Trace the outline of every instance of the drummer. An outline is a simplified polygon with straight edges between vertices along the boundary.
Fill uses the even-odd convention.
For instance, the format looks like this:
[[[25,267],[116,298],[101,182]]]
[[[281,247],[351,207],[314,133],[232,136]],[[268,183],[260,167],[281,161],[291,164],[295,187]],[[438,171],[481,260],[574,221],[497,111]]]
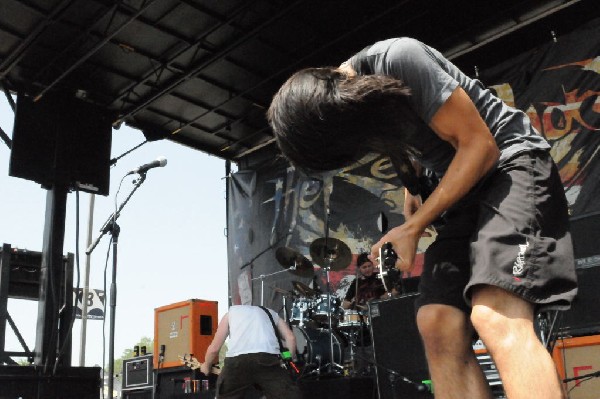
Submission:
[[[342,304],[342,309],[356,309],[365,310],[368,301],[375,299],[386,298],[396,295],[396,290],[389,287],[391,291],[387,293],[382,280],[376,275],[374,265],[368,257],[368,253],[360,253],[357,259],[357,279],[349,286]]]

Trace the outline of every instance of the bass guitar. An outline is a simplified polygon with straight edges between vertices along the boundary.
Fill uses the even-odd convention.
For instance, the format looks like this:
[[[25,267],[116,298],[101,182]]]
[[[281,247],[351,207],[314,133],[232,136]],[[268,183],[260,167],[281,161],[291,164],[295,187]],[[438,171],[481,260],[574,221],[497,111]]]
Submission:
[[[198,361],[193,355],[189,354],[185,354],[183,355],[179,355],[178,357],[183,365],[193,370],[201,368],[203,364]],[[219,375],[221,371],[221,369],[217,366],[213,365],[211,368],[210,373],[211,374]]]

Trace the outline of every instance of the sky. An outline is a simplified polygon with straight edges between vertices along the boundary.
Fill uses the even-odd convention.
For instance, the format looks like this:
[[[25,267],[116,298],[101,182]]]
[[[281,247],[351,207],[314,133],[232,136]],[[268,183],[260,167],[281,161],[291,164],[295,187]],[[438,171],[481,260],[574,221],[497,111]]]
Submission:
[[[131,349],[143,337],[154,338],[154,309],[191,298],[218,301],[219,318],[227,312],[228,300],[227,275],[225,165],[224,160],[166,140],[148,143],[119,160],[110,173],[110,192],[108,196],[94,196],[92,243],[100,234],[99,230],[115,209],[115,202],[120,205],[134,187],[135,174],[125,178],[117,196],[118,185],[127,172],[162,156],[167,159],[167,166],[148,171],[146,180],[134,194],[122,211],[118,221],[120,228],[117,253],[116,296],[114,358],[120,357],[125,349]],[[8,176],[10,149],[0,140],[0,242],[31,251],[42,251],[47,191],[36,182]],[[87,321],[85,364],[80,364],[81,320],[74,322],[72,366],[103,365],[103,349],[106,363],[108,359],[110,315],[106,313],[105,344],[103,348],[103,321],[91,320]],[[8,311],[30,349],[34,348],[38,301],[9,299]],[[105,278],[108,292],[112,276],[112,254],[106,259],[110,244],[110,235],[105,235],[91,254],[90,265],[90,289],[103,289]],[[82,192],[79,196],[79,261],[83,288],[90,215],[90,195]],[[120,155],[146,140],[141,132],[124,126],[112,132],[112,158]],[[67,211],[63,254],[76,253],[76,193],[69,193],[67,200]],[[5,96],[0,96],[0,126],[11,138],[14,115]],[[7,323],[5,351],[23,351],[16,337]]]

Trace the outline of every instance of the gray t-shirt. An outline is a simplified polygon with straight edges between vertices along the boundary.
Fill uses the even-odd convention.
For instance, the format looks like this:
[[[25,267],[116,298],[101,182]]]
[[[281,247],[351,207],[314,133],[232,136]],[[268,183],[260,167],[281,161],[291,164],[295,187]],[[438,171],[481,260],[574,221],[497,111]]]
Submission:
[[[533,128],[527,115],[523,112],[507,105],[497,97],[479,81],[466,75],[436,50],[414,39],[408,38],[395,38],[378,42],[364,49],[352,57],[348,62],[359,75],[386,75],[402,80],[411,90],[411,102],[416,112],[425,123],[419,132],[414,143],[408,143],[422,153],[419,160],[426,168],[433,171],[439,176],[444,174],[455,152],[450,144],[442,140],[427,126],[435,114],[458,86],[462,87],[472,100],[491,132],[501,152],[500,162],[507,159],[520,152],[537,149],[548,150],[550,147],[544,138]]]

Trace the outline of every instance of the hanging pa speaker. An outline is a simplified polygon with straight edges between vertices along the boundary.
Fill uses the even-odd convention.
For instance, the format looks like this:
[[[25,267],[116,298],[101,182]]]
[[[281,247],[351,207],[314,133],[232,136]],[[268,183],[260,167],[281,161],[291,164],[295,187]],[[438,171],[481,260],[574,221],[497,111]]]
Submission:
[[[49,93],[36,101],[28,96],[18,94],[9,169],[9,175],[34,181],[46,187],[50,187],[56,184],[65,184],[77,187],[81,190],[97,194],[107,195],[109,191],[110,161],[112,126],[112,119],[110,113],[100,107],[65,93]]]
[[[377,385],[380,399],[394,399],[398,398],[409,399],[433,398],[432,394],[424,389],[426,387],[420,382],[430,379],[424,350],[416,324],[416,319],[414,303],[419,294],[410,294],[395,298],[382,300],[377,300],[369,302],[369,319],[376,367]],[[407,383],[402,377],[414,382],[415,384]]]

